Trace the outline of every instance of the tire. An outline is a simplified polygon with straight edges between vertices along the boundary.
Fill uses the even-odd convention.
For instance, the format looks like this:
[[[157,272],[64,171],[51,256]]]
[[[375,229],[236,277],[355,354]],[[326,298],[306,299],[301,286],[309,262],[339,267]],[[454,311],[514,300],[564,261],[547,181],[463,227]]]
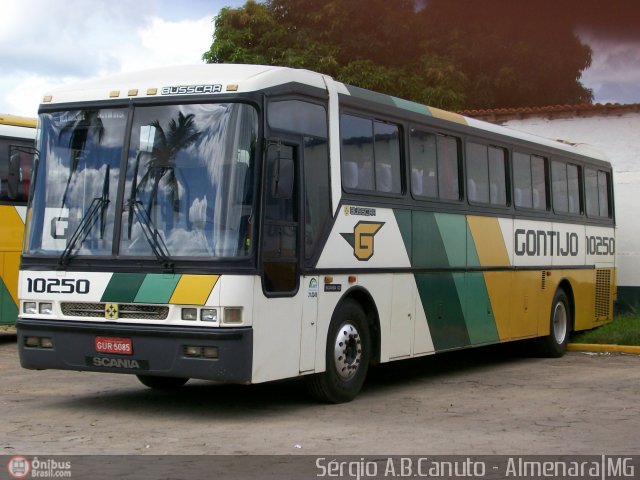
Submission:
[[[143,375],[137,375],[138,380],[144,385],[152,389],[161,390],[173,390],[181,387],[189,380],[188,378],[168,377],[157,376]]]
[[[326,371],[305,377],[310,394],[319,401],[330,403],[341,403],[348,402],[354,399],[360,391],[365,381],[371,356],[371,349],[370,332],[365,312],[359,304],[353,300],[347,299],[338,306],[333,315],[328,332],[326,348]]]
[[[550,335],[539,339],[539,346],[538,350],[541,356],[553,358],[557,358],[561,357],[565,354],[572,323],[572,313],[569,301],[563,289],[559,289],[555,293],[550,314]]]

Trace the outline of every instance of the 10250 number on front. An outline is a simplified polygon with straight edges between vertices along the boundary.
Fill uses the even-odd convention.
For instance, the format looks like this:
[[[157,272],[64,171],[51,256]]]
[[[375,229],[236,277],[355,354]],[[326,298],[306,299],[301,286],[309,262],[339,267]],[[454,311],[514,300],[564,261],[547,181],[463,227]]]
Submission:
[[[88,294],[90,289],[90,283],[88,279],[63,279],[51,278],[47,279],[43,278],[27,278],[27,293],[48,293],[71,294],[75,293],[80,294]]]

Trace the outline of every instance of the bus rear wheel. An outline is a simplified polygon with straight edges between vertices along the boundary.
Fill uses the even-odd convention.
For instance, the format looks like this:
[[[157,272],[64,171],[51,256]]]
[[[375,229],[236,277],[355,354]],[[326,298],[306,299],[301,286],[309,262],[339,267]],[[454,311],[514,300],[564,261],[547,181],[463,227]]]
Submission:
[[[179,388],[183,386],[189,379],[187,378],[167,377],[146,375],[137,375],[138,380],[144,385],[150,388],[160,390],[171,390]]]
[[[561,289],[556,291],[553,299],[550,317],[550,334],[539,339],[539,352],[542,356],[556,358],[563,356],[565,354],[571,328],[572,321],[572,315],[569,301],[565,292]]]
[[[329,328],[326,347],[326,368],[324,372],[305,377],[308,389],[312,396],[321,401],[329,403],[341,403],[353,400],[361,390],[365,380],[371,355],[370,333],[366,316],[361,306],[353,300],[347,299],[338,306],[333,315]]]

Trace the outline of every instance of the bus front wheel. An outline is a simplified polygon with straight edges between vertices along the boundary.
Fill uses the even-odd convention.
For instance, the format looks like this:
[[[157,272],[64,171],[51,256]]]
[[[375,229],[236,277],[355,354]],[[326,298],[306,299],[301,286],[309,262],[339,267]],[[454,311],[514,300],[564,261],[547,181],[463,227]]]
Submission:
[[[550,317],[550,332],[548,336],[539,339],[539,351],[542,356],[556,358],[563,356],[566,351],[568,341],[571,328],[571,321],[572,317],[570,304],[566,293],[560,288],[555,294],[553,299]]]
[[[160,390],[170,390],[179,388],[183,386],[188,380],[188,378],[167,377],[146,375],[137,375],[138,380],[144,385],[150,388]]]
[[[367,374],[371,353],[370,333],[366,315],[361,306],[355,300],[347,299],[338,306],[333,315],[328,332],[326,348],[326,371],[305,377],[309,391],[318,400],[329,403],[341,403],[353,400],[362,388]]]

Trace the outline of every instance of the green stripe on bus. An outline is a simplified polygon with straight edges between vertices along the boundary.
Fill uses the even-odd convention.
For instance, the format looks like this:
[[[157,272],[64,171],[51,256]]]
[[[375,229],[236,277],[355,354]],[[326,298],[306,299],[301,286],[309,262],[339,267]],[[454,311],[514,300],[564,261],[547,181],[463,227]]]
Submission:
[[[351,96],[382,104],[382,105],[395,106],[395,104],[391,96],[375,92],[350,85],[345,85]]]
[[[147,274],[131,273],[114,273],[111,278],[102,296],[101,302],[112,302],[129,303],[133,302]]]
[[[471,230],[467,222],[466,227],[466,249],[467,267],[480,267],[480,262],[479,258]]]
[[[404,245],[409,259],[411,259],[412,251],[412,240],[411,236],[412,228],[412,212],[408,210],[393,209],[394,215],[403,240]]]
[[[412,211],[412,244],[411,263],[414,268],[444,268],[449,267],[449,263],[447,255],[434,213],[418,211]]]
[[[435,218],[442,240],[446,253],[449,267],[466,267],[466,253],[467,233],[466,216],[458,214],[447,214],[435,213]]]
[[[167,304],[171,297],[182,274],[147,274],[134,300],[135,303],[144,303]]]
[[[3,280],[0,278],[0,325],[12,325],[16,322],[18,314],[18,307],[14,302],[12,297]]]
[[[430,111],[427,106],[414,102],[402,99],[395,97],[391,97],[392,100],[397,107],[423,115],[432,116]]]
[[[456,276],[461,278],[464,283],[464,273],[428,273],[415,275],[416,282],[422,305],[425,312],[435,350],[439,351],[459,348],[470,345],[470,341],[456,284]]]
[[[493,343],[499,342],[499,337],[492,309],[485,282],[484,276],[482,272],[467,272],[465,276],[465,310],[464,315],[470,342],[473,345]]]

